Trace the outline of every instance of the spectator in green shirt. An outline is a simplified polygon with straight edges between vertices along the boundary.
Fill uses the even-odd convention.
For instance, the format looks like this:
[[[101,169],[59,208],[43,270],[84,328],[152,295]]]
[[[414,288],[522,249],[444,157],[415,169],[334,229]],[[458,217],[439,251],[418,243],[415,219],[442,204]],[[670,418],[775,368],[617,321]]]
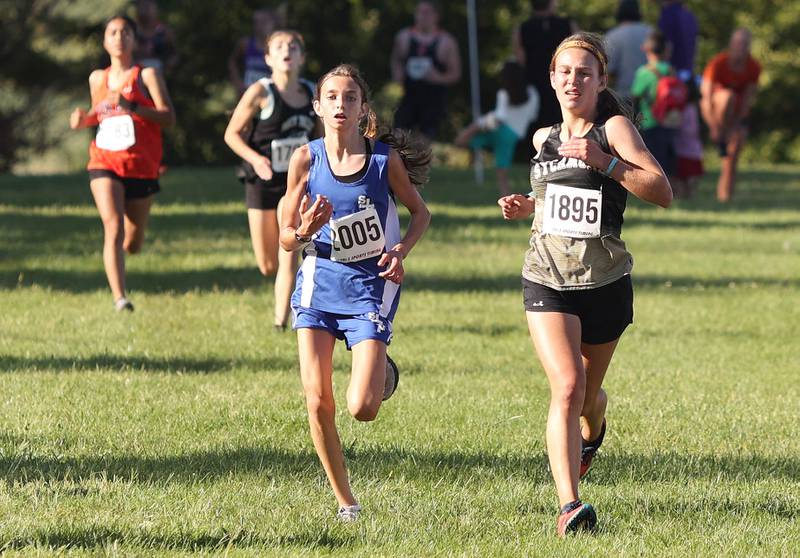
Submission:
[[[658,81],[662,76],[670,75],[673,71],[668,61],[670,54],[670,46],[664,35],[659,31],[652,31],[642,46],[647,58],[647,63],[639,68],[635,75],[631,89],[638,111],[642,114],[641,129],[641,135],[646,145],[668,176],[674,174],[676,162],[676,156],[674,146],[674,130],[663,126],[653,117],[652,106],[655,100]]]

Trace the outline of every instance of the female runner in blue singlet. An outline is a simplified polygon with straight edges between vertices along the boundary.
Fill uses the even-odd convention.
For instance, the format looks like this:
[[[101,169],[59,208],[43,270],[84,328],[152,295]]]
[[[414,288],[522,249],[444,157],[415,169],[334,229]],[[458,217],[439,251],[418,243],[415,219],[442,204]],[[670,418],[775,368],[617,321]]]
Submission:
[[[335,407],[332,385],[332,356],[336,339],[343,339],[352,353],[352,372],[347,394],[347,409],[359,421],[374,421],[381,404],[397,387],[397,369],[385,353],[392,336],[392,321],[397,308],[404,271],[403,262],[430,223],[430,213],[414,185],[425,183],[431,156],[429,149],[401,132],[377,137],[375,113],[370,108],[368,86],[355,68],[343,64],[326,73],[317,84],[314,107],[324,126],[324,137],[297,148],[290,161],[286,194],[282,209],[281,246],[289,252],[303,247],[303,262],[297,277],[292,307],[298,338],[301,377],[306,399],[312,440],[340,507],[336,517],[343,521],[355,521],[361,508],[351,490],[335,420]],[[401,235],[395,198],[408,208],[411,218],[405,235]]]
[[[607,88],[607,57],[601,37],[590,33],[579,33],[564,39],[553,54],[550,66],[550,82],[560,104],[563,122],[536,131],[532,139],[536,154],[531,163],[531,193],[527,196],[515,194],[499,199],[504,219],[526,218],[534,213],[531,237],[522,272],[523,296],[531,338],[550,384],[551,396],[546,432],[547,451],[560,505],[556,532],[561,537],[578,530],[595,528],[596,516],[593,506],[578,499],[578,480],[586,474],[605,433],[607,396],[601,385],[620,337],[633,318],[633,293],[630,275],[634,263],[620,236],[628,192],[646,201],[666,208],[672,202],[672,189],[662,169],[646,147],[621,100]]]

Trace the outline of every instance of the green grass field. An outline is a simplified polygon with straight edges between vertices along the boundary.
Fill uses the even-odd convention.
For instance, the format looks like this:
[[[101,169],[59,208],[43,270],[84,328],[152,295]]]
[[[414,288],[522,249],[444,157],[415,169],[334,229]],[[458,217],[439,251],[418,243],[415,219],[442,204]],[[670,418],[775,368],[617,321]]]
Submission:
[[[83,175],[0,178],[0,549],[8,554],[304,556],[793,556],[800,555],[800,341],[800,167],[744,171],[736,201],[722,208],[712,200],[714,173],[707,175],[697,199],[663,210],[630,200],[623,235],[635,257],[635,324],[625,333],[607,377],[609,433],[581,494],[599,510],[600,532],[560,542],[554,535],[556,500],[543,445],[548,388],[526,330],[518,278],[529,224],[502,222],[491,185],[475,186],[468,171],[436,171],[424,194],[434,214],[431,229],[406,263],[407,280],[390,353],[402,369],[401,387],[373,424],[351,420],[343,404],[350,357],[341,346],[335,356],[340,430],[355,491],[366,510],[358,524],[334,523],[335,503],[310,444],[293,334],[272,331],[272,285],[257,273],[250,247],[241,190],[230,169],[172,169],[163,180],[143,254],[128,259],[128,282],[136,313],[115,315],[101,263],[102,228]],[[518,190],[524,191],[526,168],[514,169]]]

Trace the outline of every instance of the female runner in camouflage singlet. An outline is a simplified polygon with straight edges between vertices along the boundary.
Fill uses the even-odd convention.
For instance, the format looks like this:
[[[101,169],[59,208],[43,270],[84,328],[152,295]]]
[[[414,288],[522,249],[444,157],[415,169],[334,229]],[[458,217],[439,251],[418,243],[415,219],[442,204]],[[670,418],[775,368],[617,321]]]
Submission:
[[[561,107],[563,123],[537,130],[532,139],[536,153],[531,166],[532,193],[526,196],[514,194],[498,200],[505,219],[526,218],[534,213],[530,244],[523,269],[523,292],[530,334],[550,385],[551,396],[546,435],[549,460],[561,507],[556,524],[560,537],[579,529],[592,529],[596,523],[595,509],[579,500],[578,481],[586,472],[605,432],[607,395],[600,387],[620,336],[632,319],[631,257],[620,238],[627,193],[666,208],[672,201],[672,190],[664,172],[646,148],[628,113],[614,93],[607,89],[607,58],[600,36],[580,32],[564,40],[553,55],[550,68],[550,80]]]

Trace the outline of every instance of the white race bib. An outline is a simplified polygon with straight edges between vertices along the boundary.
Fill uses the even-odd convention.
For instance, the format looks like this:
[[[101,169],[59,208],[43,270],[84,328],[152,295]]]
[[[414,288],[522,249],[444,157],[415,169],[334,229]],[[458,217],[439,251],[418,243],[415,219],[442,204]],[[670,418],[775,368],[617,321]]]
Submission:
[[[406,72],[409,78],[415,80],[423,79],[432,66],[432,58],[425,56],[413,56],[408,58],[406,65]]]
[[[292,155],[297,148],[308,143],[308,139],[305,135],[303,136],[284,138],[272,140],[271,145],[271,163],[273,172],[287,172],[289,167],[289,161]]]
[[[602,207],[602,192],[598,190],[569,187],[548,183],[546,187],[543,212],[543,223],[542,232],[562,236],[576,238],[596,238],[600,236]]]
[[[332,247],[331,260],[343,263],[358,261],[379,255],[385,249],[385,239],[378,214],[374,206],[338,219],[330,219],[330,224]]]
[[[128,113],[123,115],[108,117],[103,119],[99,124],[96,136],[96,143],[97,147],[110,151],[121,151],[127,149],[135,144],[135,131],[132,117]]]

